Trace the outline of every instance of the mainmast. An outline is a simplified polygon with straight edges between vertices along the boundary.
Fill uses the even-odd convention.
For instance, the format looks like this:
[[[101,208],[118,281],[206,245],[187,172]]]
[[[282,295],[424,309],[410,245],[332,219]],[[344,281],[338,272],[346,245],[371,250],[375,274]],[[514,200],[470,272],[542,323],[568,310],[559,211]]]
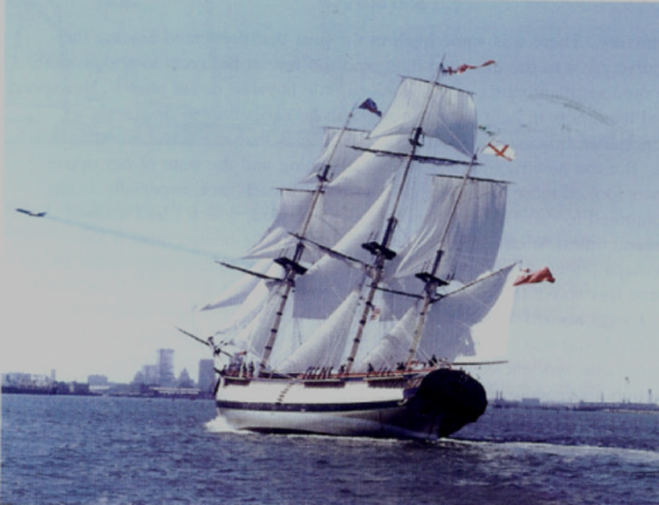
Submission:
[[[295,285],[295,279],[297,275],[303,275],[307,269],[300,264],[305,248],[303,240],[306,235],[314,213],[324,188],[330,177],[331,162],[345,132],[354,114],[355,106],[353,106],[339,135],[327,162],[321,171],[317,173],[318,182],[304,222],[302,226],[292,259],[284,256],[273,260],[285,269],[285,273],[281,282],[285,285],[280,298],[280,302],[265,348],[260,365],[260,371],[265,371],[277,337],[286,305],[291,291]]]
[[[361,246],[375,256],[372,268],[373,276],[358,325],[351,349],[347,359],[345,372],[349,374],[352,369],[363,335],[369,315],[373,308],[373,300],[383,276],[385,263],[395,258],[396,254],[390,247],[397,223],[396,213],[417,149],[422,145],[420,141],[423,131],[422,127],[430,104],[435,87],[438,83],[442,67],[440,63],[435,78],[429,90],[422,113],[411,138],[408,140],[411,146],[407,156],[405,167],[391,213],[381,242],[368,242]]]

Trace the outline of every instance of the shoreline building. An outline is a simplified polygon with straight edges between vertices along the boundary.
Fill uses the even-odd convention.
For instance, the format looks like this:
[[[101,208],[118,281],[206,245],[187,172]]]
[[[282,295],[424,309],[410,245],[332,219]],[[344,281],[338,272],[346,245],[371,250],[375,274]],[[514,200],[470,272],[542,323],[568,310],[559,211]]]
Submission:
[[[158,358],[156,364],[144,365],[141,370],[137,372],[132,382],[134,384],[140,384],[148,386],[175,387],[177,382],[174,373],[174,350],[170,349],[158,349]]]
[[[172,387],[176,385],[176,378],[174,372],[174,349],[158,349],[158,362],[159,386]]]
[[[214,363],[212,359],[203,359],[199,361],[198,378],[198,382],[197,380],[199,390],[203,392],[213,392],[215,384],[216,378],[215,379]]]

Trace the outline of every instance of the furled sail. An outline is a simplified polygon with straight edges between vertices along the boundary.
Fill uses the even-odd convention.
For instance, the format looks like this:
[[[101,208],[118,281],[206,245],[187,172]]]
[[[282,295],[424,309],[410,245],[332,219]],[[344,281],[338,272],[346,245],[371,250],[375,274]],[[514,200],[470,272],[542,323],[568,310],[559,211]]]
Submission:
[[[495,181],[471,178],[467,179],[459,203],[455,206],[463,182],[463,178],[443,177],[434,177],[431,201],[420,231],[417,235],[400,254],[395,276],[399,278],[430,270],[440,245],[444,252],[436,276],[445,280],[458,280],[463,283],[468,283],[493,267],[499,250],[503,229],[506,205],[507,183]]]
[[[474,154],[474,148],[477,126],[476,110],[471,93],[465,91],[431,82],[408,77],[403,79],[391,104],[381,120],[369,136],[373,138],[396,134],[411,135],[420,124],[424,135],[436,138],[470,157]]]
[[[283,372],[302,372],[311,367],[324,366],[338,368],[344,353],[347,342],[351,336],[349,330],[358,306],[359,290],[354,290],[343,302],[305,342],[282,363],[276,368]]]

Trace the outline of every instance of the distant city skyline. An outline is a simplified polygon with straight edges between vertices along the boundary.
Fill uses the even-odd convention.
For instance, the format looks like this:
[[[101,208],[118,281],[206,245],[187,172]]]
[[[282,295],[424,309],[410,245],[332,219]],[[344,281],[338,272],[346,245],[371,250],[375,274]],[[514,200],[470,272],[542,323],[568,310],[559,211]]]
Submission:
[[[144,364],[141,369],[137,370],[132,380],[127,382],[116,381],[110,376],[102,374],[90,374],[84,381],[61,381],[65,382],[78,382],[96,386],[112,384],[118,384],[141,383],[147,385],[170,387],[197,387],[205,392],[215,384],[215,375],[213,359],[200,359],[196,371],[197,382],[193,379],[186,367],[182,367],[177,376],[174,372],[175,351],[171,349],[159,349],[154,352],[158,359],[156,364]],[[57,369],[51,369],[48,374],[22,370],[12,370],[2,373],[3,380],[6,379],[30,381],[37,385],[44,385],[57,382]]]

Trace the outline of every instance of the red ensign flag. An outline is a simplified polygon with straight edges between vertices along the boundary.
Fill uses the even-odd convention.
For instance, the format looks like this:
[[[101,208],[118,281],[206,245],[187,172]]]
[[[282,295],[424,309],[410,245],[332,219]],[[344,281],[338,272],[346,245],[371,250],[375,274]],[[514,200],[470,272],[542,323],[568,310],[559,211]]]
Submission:
[[[554,283],[555,279],[547,266],[535,272],[528,273],[519,277],[513,284],[515,286],[526,284],[539,283],[545,281],[552,283]]]

